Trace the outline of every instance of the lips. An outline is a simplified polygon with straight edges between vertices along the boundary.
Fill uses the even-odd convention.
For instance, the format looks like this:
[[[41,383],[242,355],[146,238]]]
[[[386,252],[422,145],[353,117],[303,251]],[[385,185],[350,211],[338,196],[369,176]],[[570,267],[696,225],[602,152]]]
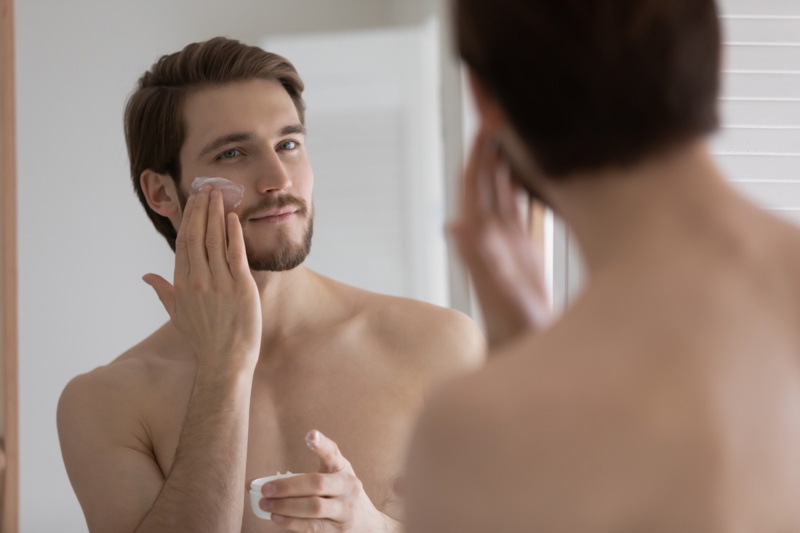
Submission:
[[[282,217],[296,213],[298,211],[298,207],[282,207],[284,208],[274,209],[266,212],[255,216],[249,220],[259,220],[273,218],[277,218]]]

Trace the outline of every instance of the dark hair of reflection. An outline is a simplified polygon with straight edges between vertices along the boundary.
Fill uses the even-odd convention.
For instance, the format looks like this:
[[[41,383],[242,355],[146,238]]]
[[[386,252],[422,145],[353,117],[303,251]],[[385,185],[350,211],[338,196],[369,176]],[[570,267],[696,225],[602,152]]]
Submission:
[[[721,28],[714,0],[466,0],[453,0],[459,53],[503,107],[513,125],[546,176],[554,180],[579,172],[634,165],[644,158],[713,132],[718,126],[717,100],[720,82]]]

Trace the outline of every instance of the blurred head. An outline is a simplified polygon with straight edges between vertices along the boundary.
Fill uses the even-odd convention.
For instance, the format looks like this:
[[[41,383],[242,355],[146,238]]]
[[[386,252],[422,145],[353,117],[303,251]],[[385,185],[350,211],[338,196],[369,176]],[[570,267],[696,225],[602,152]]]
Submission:
[[[245,195],[237,213],[242,221],[251,269],[284,270],[302,262],[310,248],[313,214],[311,195],[313,177],[305,152],[303,83],[294,67],[281,56],[227,38],[215,38],[205,42],[190,44],[179,52],[161,57],[141,78],[125,109],[125,130],[134,188],[151,221],[173,249],[185,202],[190,192],[191,181],[197,177],[224,177],[245,186]],[[275,216],[278,211],[294,211],[288,215]]]
[[[631,165],[649,157],[709,134],[718,127],[717,104],[721,42],[715,0],[472,0],[454,0],[458,49],[480,89],[498,106],[538,170],[549,179]]]

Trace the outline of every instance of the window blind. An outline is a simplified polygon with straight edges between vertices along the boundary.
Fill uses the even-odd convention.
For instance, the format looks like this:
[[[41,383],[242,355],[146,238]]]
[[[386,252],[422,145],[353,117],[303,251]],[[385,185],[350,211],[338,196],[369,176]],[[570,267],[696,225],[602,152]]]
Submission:
[[[720,7],[724,29],[723,87],[720,105],[723,126],[712,142],[712,151],[726,175],[738,189],[764,207],[800,224],[800,3],[795,0],[721,0]]]

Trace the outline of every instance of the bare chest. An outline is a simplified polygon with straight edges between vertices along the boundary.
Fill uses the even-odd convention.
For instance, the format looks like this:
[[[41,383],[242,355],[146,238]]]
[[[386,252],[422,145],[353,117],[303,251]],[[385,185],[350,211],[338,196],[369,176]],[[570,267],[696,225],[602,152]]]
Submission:
[[[391,366],[361,357],[332,357],[327,359],[307,360],[299,359],[283,364],[258,366],[254,377],[249,414],[246,480],[288,471],[299,473],[319,471],[319,459],[305,444],[305,435],[312,429],[318,429],[337,443],[343,455],[350,461],[367,494],[376,506],[391,516],[395,515],[396,498],[391,488],[401,473],[402,464],[415,417],[422,402],[422,391],[417,378]],[[158,464],[166,477],[172,468],[180,438],[180,430],[191,398],[192,380],[184,377],[168,392],[164,390],[160,409],[151,414],[153,448]],[[243,531],[271,531],[272,524],[255,518],[245,505]]]

